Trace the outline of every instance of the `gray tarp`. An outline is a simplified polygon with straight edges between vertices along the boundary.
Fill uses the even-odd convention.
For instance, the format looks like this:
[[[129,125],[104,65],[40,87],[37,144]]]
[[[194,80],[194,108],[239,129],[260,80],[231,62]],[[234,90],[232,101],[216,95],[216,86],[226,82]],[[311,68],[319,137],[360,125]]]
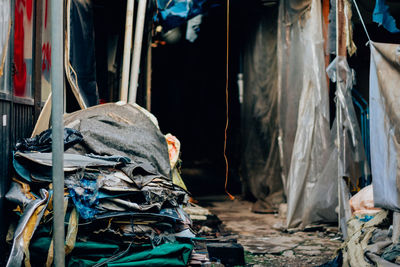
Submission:
[[[255,14],[252,19],[249,29],[249,36],[244,53],[244,95],[242,109],[242,129],[243,137],[242,148],[243,154],[241,168],[243,177],[243,181],[246,187],[257,200],[256,204],[253,207],[253,211],[264,212],[276,208],[283,200],[283,187],[281,177],[281,173],[278,143],[278,127],[277,104],[278,97],[277,82],[277,57],[276,52],[277,42],[276,38],[277,32],[277,14],[278,8],[275,6],[268,9],[268,12],[261,15]]]
[[[280,121],[280,136],[284,175],[288,172],[286,191],[288,206],[287,223],[288,227],[304,226],[310,223],[303,217],[317,209],[320,199],[311,198],[312,192],[319,189],[315,186],[323,175],[326,164],[329,160],[331,147],[331,139],[329,127],[329,108],[327,84],[325,70],[321,9],[321,3],[317,0],[312,0],[308,8],[307,1],[280,1],[278,37],[279,77],[278,87],[280,91],[279,101]],[[297,3],[295,9],[292,3]]]
[[[142,110],[134,106],[128,104],[124,105],[110,104],[100,105],[72,113],[65,116],[65,122],[66,127],[73,128],[81,132],[84,140],[83,145],[76,152],[80,154],[94,153],[98,155],[116,155],[128,157],[135,163],[145,165],[148,173],[158,174],[171,181],[171,169],[169,160],[168,147],[165,137],[149,117],[145,115]],[[78,145],[73,148],[76,150]]]
[[[387,44],[370,42],[371,54],[370,79],[370,122],[371,152],[371,166],[373,179],[374,197],[375,206],[393,210],[400,211],[400,131],[399,127],[400,121],[400,45],[396,44]]]

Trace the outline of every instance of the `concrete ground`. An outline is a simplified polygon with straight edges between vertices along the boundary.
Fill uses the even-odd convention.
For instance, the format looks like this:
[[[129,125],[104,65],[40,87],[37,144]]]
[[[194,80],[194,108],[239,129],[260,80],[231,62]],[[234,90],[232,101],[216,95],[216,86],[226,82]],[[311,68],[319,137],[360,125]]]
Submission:
[[[341,237],[338,233],[336,227],[323,226],[319,226],[308,229],[308,232],[300,231],[281,231],[278,226],[283,224],[284,219],[280,218],[278,214],[258,214],[251,212],[251,202],[236,199],[232,201],[224,196],[219,196],[215,197],[203,197],[198,199],[201,206],[207,208],[221,220],[223,229],[235,235],[238,241],[245,249],[246,266],[317,266],[326,262],[335,257],[336,251],[341,244]]]

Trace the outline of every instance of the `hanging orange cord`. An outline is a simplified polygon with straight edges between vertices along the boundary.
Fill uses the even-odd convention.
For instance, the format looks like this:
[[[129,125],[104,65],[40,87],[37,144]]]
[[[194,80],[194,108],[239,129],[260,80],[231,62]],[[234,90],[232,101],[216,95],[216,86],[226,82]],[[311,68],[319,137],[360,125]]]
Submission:
[[[229,124],[229,94],[228,90],[229,78],[229,17],[230,17],[229,13],[230,5],[229,0],[227,0],[227,11],[226,42],[226,85],[225,89],[226,93],[226,123],[225,128],[224,149],[224,156],[226,167],[225,187],[225,191],[232,201],[236,198],[227,191],[228,178],[229,168],[228,159],[226,154],[227,142],[227,132]]]

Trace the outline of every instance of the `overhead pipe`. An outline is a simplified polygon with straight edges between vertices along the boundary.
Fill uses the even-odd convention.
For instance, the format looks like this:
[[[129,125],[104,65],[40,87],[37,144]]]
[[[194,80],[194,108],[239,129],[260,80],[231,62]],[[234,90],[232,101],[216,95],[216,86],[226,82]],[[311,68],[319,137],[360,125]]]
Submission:
[[[65,266],[64,235],[64,182],[63,159],[64,155],[63,132],[63,102],[64,86],[63,58],[64,46],[63,44],[64,0],[52,0],[50,12],[51,38],[52,49],[51,58],[52,65],[51,70],[52,105],[51,111],[52,133],[52,168],[53,190],[53,231],[54,253],[54,266],[61,267]]]
[[[122,82],[120,90],[120,100],[126,102],[127,102],[128,98],[128,88],[129,82],[130,64],[131,55],[132,37],[133,24],[134,4],[134,0],[128,0],[127,3],[126,15],[125,30],[124,48],[123,57],[122,78]]]
[[[132,57],[132,69],[130,78],[129,95],[129,103],[135,103],[137,94],[138,81],[140,66],[141,53],[143,37],[144,24],[145,20],[146,7],[147,1],[145,0],[139,0],[135,30],[134,49]]]

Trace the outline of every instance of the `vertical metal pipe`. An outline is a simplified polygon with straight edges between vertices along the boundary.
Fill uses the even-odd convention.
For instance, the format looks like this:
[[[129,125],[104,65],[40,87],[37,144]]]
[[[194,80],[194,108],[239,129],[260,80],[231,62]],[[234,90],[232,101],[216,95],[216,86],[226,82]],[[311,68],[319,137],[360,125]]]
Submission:
[[[336,75],[336,102],[337,136],[338,158],[338,190],[339,222],[339,226],[345,238],[347,233],[346,223],[341,224],[342,218],[342,214],[346,219],[346,212],[345,208],[347,204],[341,202],[343,201],[342,197],[345,193],[342,191],[343,179],[343,173],[341,161],[341,157],[343,153],[343,144],[344,136],[340,136],[342,133],[342,114],[341,105],[340,101],[338,97],[338,92],[342,87],[346,80],[345,74],[338,64],[340,58],[337,58]],[[337,57],[346,57],[347,55],[345,23],[344,6],[344,0],[336,0],[336,53]],[[342,209],[345,211],[341,214]]]
[[[34,123],[38,120],[41,110],[41,90],[42,70],[41,72],[42,64],[42,32],[43,10],[43,0],[37,0],[35,4],[35,26],[34,33],[35,37],[34,52]]]
[[[151,35],[150,37],[148,48],[147,61],[147,69],[146,74],[147,78],[146,83],[147,90],[146,91],[146,109],[149,111],[151,111],[151,91],[152,73],[152,52],[151,39]]]
[[[340,160],[341,154],[341,140],[340,133],[341,133],[340,129],[341,125],[340,120],[340,102],[338,97],[339,83],[339,72],[338,65],[337,63],[336,70],[336,106],[337,140],[337,149],[338,153],[337,157],[338,157],[337,161],[338,165],[338,181],[337,179],[338,187],[338,227],[340,230],[341,226],[341,210],[342,206],[341,199],[341,181],[342,177]],[[339,56],[339,40],[340,36],[339,27],[339,4],[340,0],[336,0],[336,51],[336,55]]]
[[[52,65],[51,68],[52,107],[51,111],[52,133],[52,166],[53,188],[53,209],[54,213],[53,220],[54,261],[55,267],[60,267],[65,266],[64,235],[64,183],[63,160],[64,153],[63,134],[63,96],[64,92],[63,88],[64,84],[63,79],[63,52],[64,48],[63,41],[63,26],[64,22],[63,18],[64,10],[63,0],[52,0],[50,12],[51,38],[52,51],[51,58]]]
[[[132,38],[133,20],[134,4],[134,0],[128,0],[127,3],[125,30],[124,48],[123,57],[122,78],[122,82],[120,92],[120,100],[127,102],[128,98],[128,86],[129,82],[130,64],[131,52]]]
[[[137,15],[136,25],[135,30],[134,49],[132,59],[132,70],[130,79],[129,96],[129,103],[135,103],[137,94],[138,79],[140,66],[141,52],[142,47],[143,33],[145,18],[147,0],[139,0]]]

